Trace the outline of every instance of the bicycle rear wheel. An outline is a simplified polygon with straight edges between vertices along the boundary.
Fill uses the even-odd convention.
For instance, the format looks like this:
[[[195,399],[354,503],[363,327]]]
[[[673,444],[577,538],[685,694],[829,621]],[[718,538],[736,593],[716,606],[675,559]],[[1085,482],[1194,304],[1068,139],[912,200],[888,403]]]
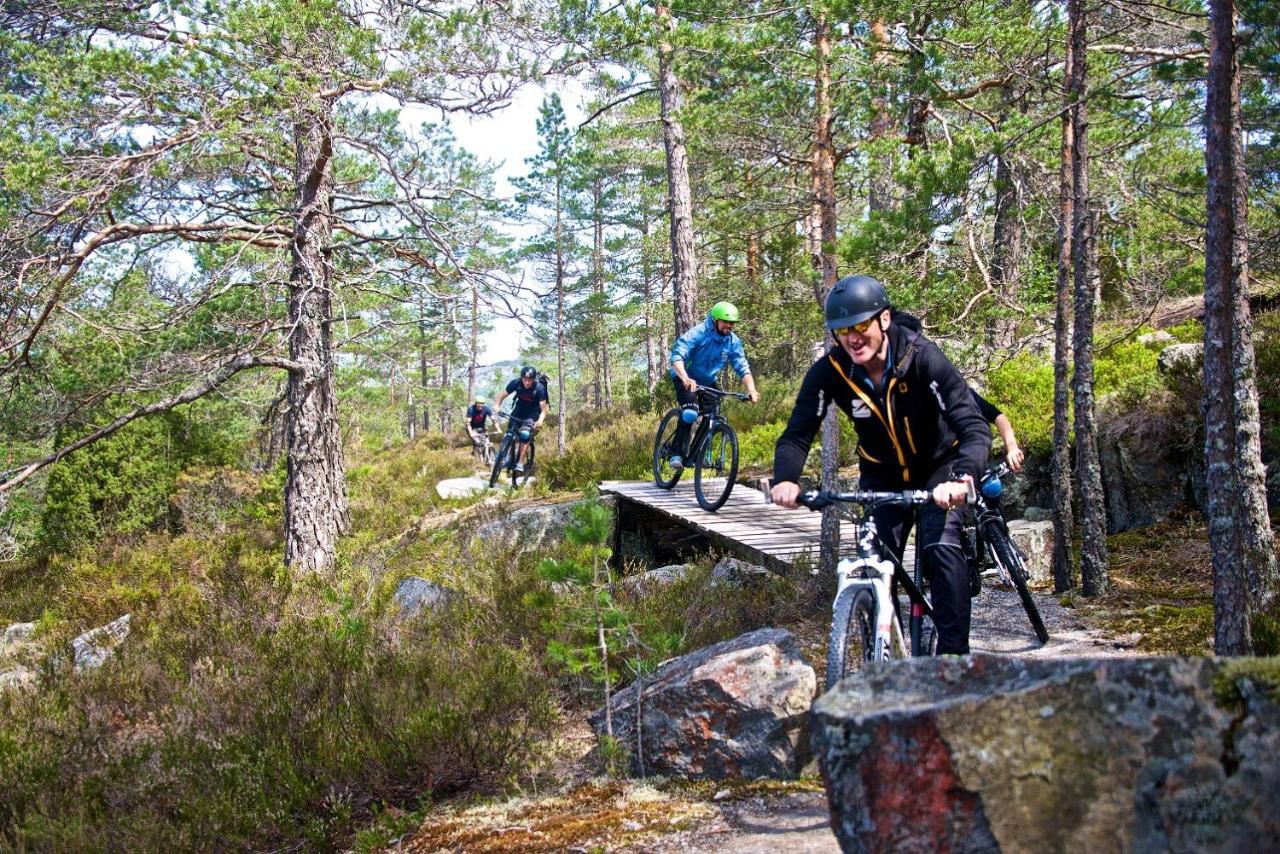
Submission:
[[[694,451],[696,455],[694,474],[695,495],[700,506],[707,511],[713,512],[723,505],[733,489],[738,468],[739,450],[736,435],[728,423],[720,422],[715,425],[699,448]]]
[[[874,599],[870,591],[864,588],[848,587],[838,595],[834,608],[827,654],[825,689],[830,690],[841,678],[854,672],[873,659],[876,618],[876,608]]]
[[[675,407],[667,412],[660,422],[655,438],[652,462],[655,485],[663,489],[672,489],[684,473],[684,468],[674,468],[669,464],[670,456],[682,454],[682,450],[674,448],[674,439],[679,423],[681,410]]]
[[[1047,643],[1050,638],[1037,606],[1027,587],[1028,576],[1024,562],[1011,541],[1007,532],[1001,525],[993,523],[985,526],[983,534],[991,548],[995,558],[1005,570],[1017,592],[1037,638],[1041,644]]]
[[[512,441],[509,434],[503,437],[496,453],[489,482],[489,487],[492,488],[496,487],[504,466],[511,451]]]

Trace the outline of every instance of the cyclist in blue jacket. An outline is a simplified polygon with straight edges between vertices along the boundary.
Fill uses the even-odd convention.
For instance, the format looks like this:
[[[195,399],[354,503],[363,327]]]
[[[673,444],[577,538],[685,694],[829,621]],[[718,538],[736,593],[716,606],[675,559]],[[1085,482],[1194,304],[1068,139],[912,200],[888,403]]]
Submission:
[[[741,340],[732,330],[739,319],[739,312],[733,304],[721,301],[713,305],[703,323],[688,330],[674,343],[670,359],[671,374],[678,402],[682,406],[698,403],[699,397],[696,390],[699,385],[718,389],[718,376],[728,363],[743,381],[752,404],[760,399]],[[672,441],[675,448],[683,449],[688,441],[690,426],[681,420]],[[682,468],[683,460],[679,453],[671,456],[669,463],[673,468]]]

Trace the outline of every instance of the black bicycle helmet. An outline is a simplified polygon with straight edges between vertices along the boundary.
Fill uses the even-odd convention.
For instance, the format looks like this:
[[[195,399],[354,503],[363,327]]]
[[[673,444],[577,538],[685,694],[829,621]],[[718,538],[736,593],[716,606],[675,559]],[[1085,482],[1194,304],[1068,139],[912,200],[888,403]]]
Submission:
[[[520,376],[522,379],[527,377],[530,378],[536,378],[537,374],[537,370],[533,366],[527,365],[521,368]]]
[[[827,330],[833,330],[857,324],[890,307],[890,301],[883,285],[874,277],[863,275],[851,275],[838,280],[828,294],[825,304],[825,322]]]

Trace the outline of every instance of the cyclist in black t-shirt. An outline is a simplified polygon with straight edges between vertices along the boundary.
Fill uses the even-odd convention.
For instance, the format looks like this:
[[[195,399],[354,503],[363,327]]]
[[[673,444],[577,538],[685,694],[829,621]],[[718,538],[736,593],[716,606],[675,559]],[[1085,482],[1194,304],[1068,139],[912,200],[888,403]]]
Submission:
[[[1020,447],[1010,420],[998,407],[988,401],[970,386],[970,391],[984,419],[990,424],[995,426],[1005,446],[1007,463],[1013,472],[1021,472],[1024,460],[1024,453]]]
[[[535,431],[542,425],[549,411],[548,395],[545,385],[539,381],[537,369],[527,365],[521,369],[519,378],[511,381],[497,399],[495,404],[499,409],[509,394],[515,396],[508,431],[514,431],[522,421],[529,422],[530,429]],[[518,457],[514,468],[516,472],[523,473],[528,451],[528,442],[520,442],[517,437]]]
[[[486,398],[481,395],[476,395],[473,404],[466,409],[466,428],[471,441],[478,447],[482,443],[487,421],[494,419],[494,412],[487,404]]]

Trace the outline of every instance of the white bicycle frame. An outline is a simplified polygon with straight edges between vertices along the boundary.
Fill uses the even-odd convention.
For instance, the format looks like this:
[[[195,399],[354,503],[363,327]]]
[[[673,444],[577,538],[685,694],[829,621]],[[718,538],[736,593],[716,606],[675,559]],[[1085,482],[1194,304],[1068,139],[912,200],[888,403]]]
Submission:
[[[876,605],[876,623],[873,644],[873,660],[886,661],[894,657],[906,658],[908,654],[905,639],[893,600],[891,583],[894,573],[894,565],[888,560],[860,557],[842,559],[837,566],[837,599],[844,590],[851,587],[866,589],[871,592]]]

